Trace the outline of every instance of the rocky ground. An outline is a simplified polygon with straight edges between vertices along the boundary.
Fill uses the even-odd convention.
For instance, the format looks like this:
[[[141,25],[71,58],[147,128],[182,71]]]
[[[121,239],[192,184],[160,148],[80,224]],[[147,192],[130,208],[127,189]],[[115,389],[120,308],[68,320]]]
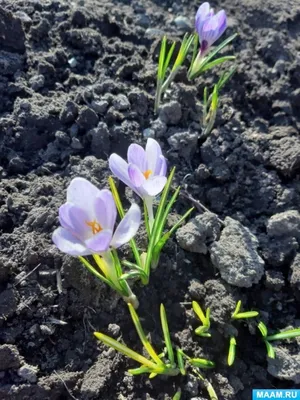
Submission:
[[[179,0],[80,0],[70,1],[4,0],[0,7],[0,249],[0,397],[5,400],[120,399],[132,400],[171,399],[179,385],[183,390],[183,399],[204,399],[208,396],[194,379],[183,377],[166,379],[128,376],[126,371],[133,363],[97,342],[91,333],[95,330],[106,332],[136,349],[140,348],[125,305],[109,290],[86,273],[77,261],[62,254],[51,244],[51,234],[58,224],[57,209],[65,199],[65,189],[73,176],[84,176],[100,187],[106,185],[108,175],[107,158],[112,151],[125,155],[128,144],[136,141],[144,144],[148,135],[155,136],[160,142],[170,165],[177,165],[176,181],[183,185],[184,192],[207,207],[211,211],[196,213],[167,246],[158,268],[147,287],[134,287],[141,304],[139,311],[143,323],[157,349],[163,347],[159,318],[159,305],[162,301],[166,307],[173,341],[189,354],[214,360],[218,367],[205,373],[222,400],[249,400],[252,388],[294,387],[300,383],[300,340],[296,339],[276,344],[276,360],[267,360],[264,346],[251,323],[230,323],[230,317],[236,301],[241,299],[245,308],[258,310],[271,332],[290,327],[300,327],[300,258],[299,253],[300,231],[300,136],[300,70],[299,57],[300,12],[298,0],[284,2],[277,0],[217,0],[211,5],[227,10],[230,24],[225,34],[240,33],[229,50],[237,55],[238,71],[222,94],[221,107],[214,130],[207,139],[201,138],[200,105],[204,85],[211,85],[220,71],[199,78],[196,85],[188,82],[183,71],[165,100],[158,116],[153,113],[158,45],[162,34],[179,39],[185,31],[193,30],[193,18],[199,2]],[[198,324],[191,311],[192,299],[212,310],[212,339],[201,339],[192,332]],[[229,334],[238,334],[237,360],[231,369],[226,364]],[[182,196],[170,218],[170,224],[193,203]]]

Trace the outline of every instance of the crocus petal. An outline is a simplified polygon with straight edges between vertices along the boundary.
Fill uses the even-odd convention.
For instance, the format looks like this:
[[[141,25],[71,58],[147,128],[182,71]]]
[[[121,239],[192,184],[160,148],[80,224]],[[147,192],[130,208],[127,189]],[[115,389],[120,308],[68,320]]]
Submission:
[[[53,232],[52,239],[54,243],[58,248],[61,251],[67,254],[74,256],[85,256],[91,254],[91,251],[87,249],[87,247],[77,238],[70,232],[66,228],[59,227]]]
[[[70,202],[84,210],[89,214],[93,209],[93,205],[95,197],[99,194],[100,190],[94,185],[86,179],[79,177],[73,179],[67,189],[67,202]]]
[[[209,48],[221,35],[225,30],[226,28],[226,15],[224,11],[222,10],[223,11],[219,11],[216,15],[209,19],[205,21],[204,25],[203,25],[201,41],[206,42],[207,42],[207,48]]]
[[[68,202],[59,207],[59,220],[62,227],[70,231],[74,236],[83,241],[90,232],[90,227],[86,223],[86,221],[89,221],[89,215],[83,209],[78,206]]]
[[[128,242],[134,237],[138,230],[140,224],[141,218],[141,212],[139,207],[134,203],[121,221],[116,230],[112,239],[111,244],[112,247],[117,248],[124,244]]]
[[[151,170],[152,171],[154,175],[157,168],[157,164],[159,163],[159,159],[162,154],[161,148],[159,144],[155,139],[149,138],[147,141],[146,148],[147,168],[147,170]]]
[[[109,247],[112,237],[112,231],[110,230],[103,230],[93,236],[84,242],[87,248],[91,250],[91,253],[99,253],[107,251]]]
[[[142,186],[146,179],[142,172],[140,170],[135,164],[129,164],[128,168],[128,172],[132,185],[138,188],[141,186]]]
[[[159,162],[157,164],[157,170],[155,171],[155,175],[162,176],[166,176],[167,168],[167,163],[166,159],[162,154],[159,158]]]
[[[198,9],[195,19],[195,28],[199,36],[201,36],[202,29],[203,23],[205,20],[210,14],[210,9],[211,11],[210,5],[208,2],[204,2]]]
[[[109,230],[113,231],[117,215],[117,211],[116,207],[112,193],[109,190],[105,189],[100,191],[97,197],[94,201],[95,220],[99,223],[102,229],[105,230],[109,229]]]
[[[128,149],[127,156],[127,160],[129,164],[135,164],[141,171],[145,171],[147,168],[147,163],[145,150],[140,145],[136,144],[131,144]]]
[[[132,186],[128,173],[128,166],[127,162],[118,155],[114,153],[109,157],[109,167],[113,174],[124,183],[128,186],[132,188]]]
[[[155,196],[160,193],[163,189],[167,181],[167,178],[163,176],[155,176],[155,177],[148,179],[144,184],[142,188],[146,193],[147,195],[152,197]]]

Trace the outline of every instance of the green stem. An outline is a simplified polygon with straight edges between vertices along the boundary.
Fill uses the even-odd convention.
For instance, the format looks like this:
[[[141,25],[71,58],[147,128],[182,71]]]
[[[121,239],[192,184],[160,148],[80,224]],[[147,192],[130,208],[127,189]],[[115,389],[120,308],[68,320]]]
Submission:
[[[147,210],[148,218],[148,222],[150,234],[151,234],[153,227],[154,221],[153,204],[153,197],[149,196],[146,196],[144,200]]]

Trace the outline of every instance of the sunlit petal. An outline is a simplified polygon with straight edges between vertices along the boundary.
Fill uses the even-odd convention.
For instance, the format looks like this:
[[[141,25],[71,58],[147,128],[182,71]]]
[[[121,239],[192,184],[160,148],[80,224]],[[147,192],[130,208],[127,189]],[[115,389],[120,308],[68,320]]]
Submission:
[[[128,242],[134,237],[138,230],[141,220],[141,212],[139,207],[134,203],[121,221],[116,230],[112,239],[111,244],[112,247],[117,248],[124,244]]]
[[[61,251],[67,254],[74,256],[83,256],[91,254],[91,251],[77,238],[70,232],[66,228],[59,227],[53,232],[52,239],[54,243],[58,248]]]

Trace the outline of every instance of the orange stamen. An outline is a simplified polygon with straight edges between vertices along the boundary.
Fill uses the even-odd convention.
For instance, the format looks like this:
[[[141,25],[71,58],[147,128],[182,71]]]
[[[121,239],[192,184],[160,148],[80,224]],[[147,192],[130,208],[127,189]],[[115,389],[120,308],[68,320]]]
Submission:
[[[152,173],[152,170],[146,170],[143,174],[146,179],[148,179]]]
[[[86,224],[91,227],[93,235],[94,234],[99,233],[102,229],[101,225],[95,220],[93,221],[86,221]]]

